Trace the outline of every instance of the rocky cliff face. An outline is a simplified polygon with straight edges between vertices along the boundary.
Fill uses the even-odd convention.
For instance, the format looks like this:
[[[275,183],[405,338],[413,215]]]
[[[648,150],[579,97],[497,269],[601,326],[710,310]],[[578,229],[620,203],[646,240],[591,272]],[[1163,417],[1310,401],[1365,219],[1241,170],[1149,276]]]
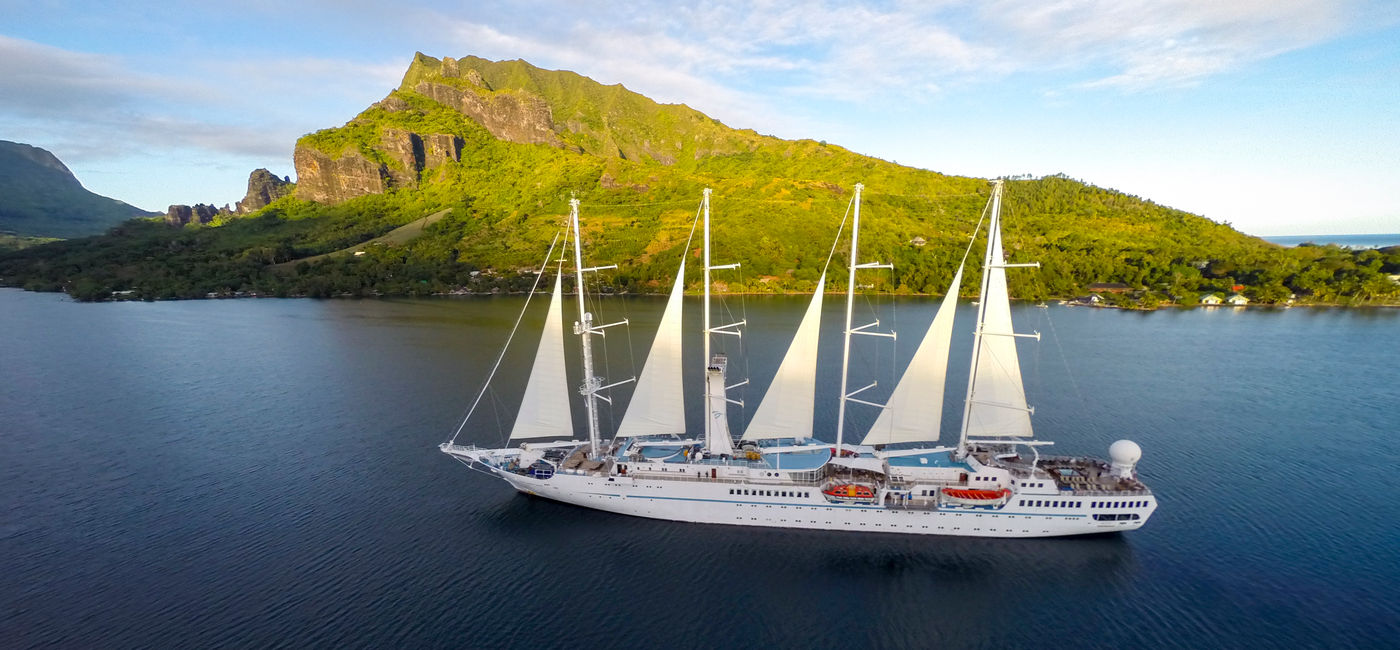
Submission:
[[[358,151],[347,151],[338,156],[331,156],[315,148],[299,144],[294,151],[294,163],[298,177],[296,193],[300,198],[323,203],[337,203],[363,195],[380,193],[397,188],[417,188],[421,171],[450,161],[459,162],[463,140],[454,134],[419,134],[398,129],[387,128],[382,132],[375,150],[384,156],[385,162],[377,162]]]
[[[183,205],[179,204],[169,206],[164,217],[165,223],[174,226],[184,226],[190,224],[208,224],[215,220],[240,215],[247,215],[261,209],[277,199],[290,194],[296,186],[286,178],[279,178],[266,169],[257,169],[250,173],[247,193],[243,200],[238,201],[232,209],[227,205],[220,208],[210,204]]]
[[[515,92],[492,93],[483,86],[472,88],[460,88],[440,83],[432,83],[424,81],[414,87],[415,91],[436,101],[459,111],[479,123],[499,139],[528,144],[547,144],[553,146],[563,146],[562,142],[555,130],[552,111],[548,103],[542,98],[523,91]]]
[[[226,206],[219,208],[209,204],[198,204],[192,205],[170,205],[163,220],[168,224],[174,226],[182,226],[190,224],[206,224],[211,222],[220,215],[229,215],[233,212]]]
[[[290,194],[294,187],[288,178],[279,178],[266,169],[257,169],[250,174],[247,192],[244,199],[236,203],[234,212],[238,214],[249,214],[261,209],[277,199]]]
[[[332,157],[316,149],[298,145],[294,152],[294,165],[297,171],[297,196],[304,199],[324,203],[337,203],[358,196],[383,192],[387,189],[384,176],[381,172],[382,166],[369,160],[357,152],[348,152],[338,157]]]

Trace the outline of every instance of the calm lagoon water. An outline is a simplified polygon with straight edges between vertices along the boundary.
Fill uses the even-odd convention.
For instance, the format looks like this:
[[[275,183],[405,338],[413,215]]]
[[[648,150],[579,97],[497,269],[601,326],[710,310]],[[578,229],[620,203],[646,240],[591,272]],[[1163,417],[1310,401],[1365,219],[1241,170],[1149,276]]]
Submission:
[[[1130,436],[1146,450],[1139,471],[1163,502],[1145,529],[1123,536],[1036,540],[977,540],[731,528],[625,518],[522,496],[443,457],[435,446],[451,435],[508,333],[522,299],[268,300],[77,304],[60,297],[3,290],[0,301],[0,646],[9,647],[507,647],[841,647],[1393,647],[1400,634],[1400,449],[1393,412],[1400,403],[1400,310],[1224,309],[1137,313],[1081,308],[1015,308],[1020,327],[1042,331],[1043,342],[1022,349],[1038,435],[1057,442],[1056,452],[1104,454],[1111,441]],[[746,300],[748,354],[731,365],[766,386],[804,305],[800,297]],[[608,376],[628,377],[659,316],[661,299],[605,299],[600,310],[635,324],[608,337]],[[504,377],[461,441],[497,443],[535,344],[532,333],[506,361]],[[932,300],[862,306],[911,334],[931,318]],[[840,300],[831,299],[819,390],[835,393]],[[889,377],[896,350],[877,344],[858,353],[857,376]],[[832,438],[834,402],[824,398],[817,413],[819,437]],[[965,376],[966,351],[952,363],[954,375]],[[874,417],[856,412],[852,428]]]

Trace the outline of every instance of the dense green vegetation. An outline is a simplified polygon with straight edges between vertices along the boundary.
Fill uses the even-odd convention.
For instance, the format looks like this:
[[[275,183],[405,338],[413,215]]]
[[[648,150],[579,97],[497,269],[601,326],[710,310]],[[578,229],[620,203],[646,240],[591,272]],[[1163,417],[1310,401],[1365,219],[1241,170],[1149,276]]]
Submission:
[[[488,86],[471,92],[531,94],[548,101],[565,147],[501,141],[472,119],[413,90],[423,80],[462,87],[462,77],[442,78],[440,61],[419,55],[394,97],[402,101],[372,107],[345,126],[307,135],[298,144],[336,155],[359,155],[388,167],[399,163],[379,149],[384,129],[455,134],[463,141],[461,160],[421,170],[418,189],[363,196],[329,207],[286,197],[251,216],[204,227],[171,228],[159,223],[132,221],[106,236],[60,242],[0,255],[0,284],[67,292],[81,299],[203,297],[209,295],[398,295],[521,289],[565,219],[570,195],[579,197],[590,261],[620,263],[608,285],[618,291],[665,291],[693,222],[703,187],[712,187],[716,259],[743,262],[743,268],[726,278],[728,291],[808,291],[816,284],[857,182],[863,182],[862,233],[864,257],[895,263],[894,271],[864,279],[877,290],[902,293],[943,293],[988,200],[988,182],[904,167],[813,140],[786,141],[728,128],[686,107],[660,105],[617,86],[603,86],[573,73],[544,71],[522,63],[461,59],[459,68],[476,70]],[[1386,274],[1400,274],[1400,249],[1355,252],[1333,247],[1281,248],[1203,218],[1058,176],[1008,182],[1004,209],[1007,251],[1013,261],[1041,261],[1042,271],[1010,274],[1012,296],[1033,300],[1082,295],[1091,282],[1123,282],[1133,290],[1109,299],[1123,305],[1192,304],[1204,294],[1241,292],[1257,302],[1394,303],[1400,300],[1400,286]],[[355,245],[444,208],[451,213],[406,245],[374,247],[365,254],[270,267]],[[844,291],[844,273],[832,273],[827,287]]]
[[[34,238],[55,238],[93,235],[133,217],[151,214],[122,202],[95,194],[85,189],[66,167],[48,151],[24,144],[0,140],[0,237],[0,251],[35,244]]]
[[[60,240],[59,238],[47,237],[35,237],[17,236],[5,234],[0,234],[0,252],[16,250]]]

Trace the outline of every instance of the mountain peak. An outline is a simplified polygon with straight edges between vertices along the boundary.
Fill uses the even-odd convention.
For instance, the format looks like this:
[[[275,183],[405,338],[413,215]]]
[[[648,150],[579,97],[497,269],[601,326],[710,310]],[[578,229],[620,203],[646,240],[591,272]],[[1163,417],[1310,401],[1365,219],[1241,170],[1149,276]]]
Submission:
[[[498,140],[521,144],[544,145],[576,153],[646,164],[691,166],[709,156],[748,153],[766,146],[786,146],[786,141],[731,128],[683,104],[660,104],[619,84],[605,85],[572,71],[542,69],[522,60],[495,61],[473,56],[437,58],[416,52],[398,88],[344,126],[311,134],[298,141],[296,160],[301,197],[331,203],[362,195],[418,186],[419,176],[430,166],[423,144],[430,140],[471,139],[468,132],[479,127]],[[437,160],[456,159],[449,151]]]
[[[0,140],[0,155],[26,160],[36,166],[52,170],[73,178],[73,183],[79,183],[70,170],[53,154],[47,150],[29,144]]]
[[[99,234],[111,226],[131,218],[151,214],[120,201],[101,196],[86,190],[70,170],[52,152],[27,144],[0,140],[0,232],[32,237],[74,237]]]

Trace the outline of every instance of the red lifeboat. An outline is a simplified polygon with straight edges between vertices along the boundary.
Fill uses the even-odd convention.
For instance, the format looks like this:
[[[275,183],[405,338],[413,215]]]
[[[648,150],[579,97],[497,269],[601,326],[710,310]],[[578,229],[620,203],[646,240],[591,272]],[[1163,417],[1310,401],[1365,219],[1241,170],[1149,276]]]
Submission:
[[[964,505],[997,505],[1009,499],[1012,493],[1009,489],[990,490],[984,489],[943,488],[942,493],[947,501]]]
[[[870,487],[856,484],[838,484],[823,490],[823,494],[833,499],[843,501],[868,501],[874,499],[874,492]]]

